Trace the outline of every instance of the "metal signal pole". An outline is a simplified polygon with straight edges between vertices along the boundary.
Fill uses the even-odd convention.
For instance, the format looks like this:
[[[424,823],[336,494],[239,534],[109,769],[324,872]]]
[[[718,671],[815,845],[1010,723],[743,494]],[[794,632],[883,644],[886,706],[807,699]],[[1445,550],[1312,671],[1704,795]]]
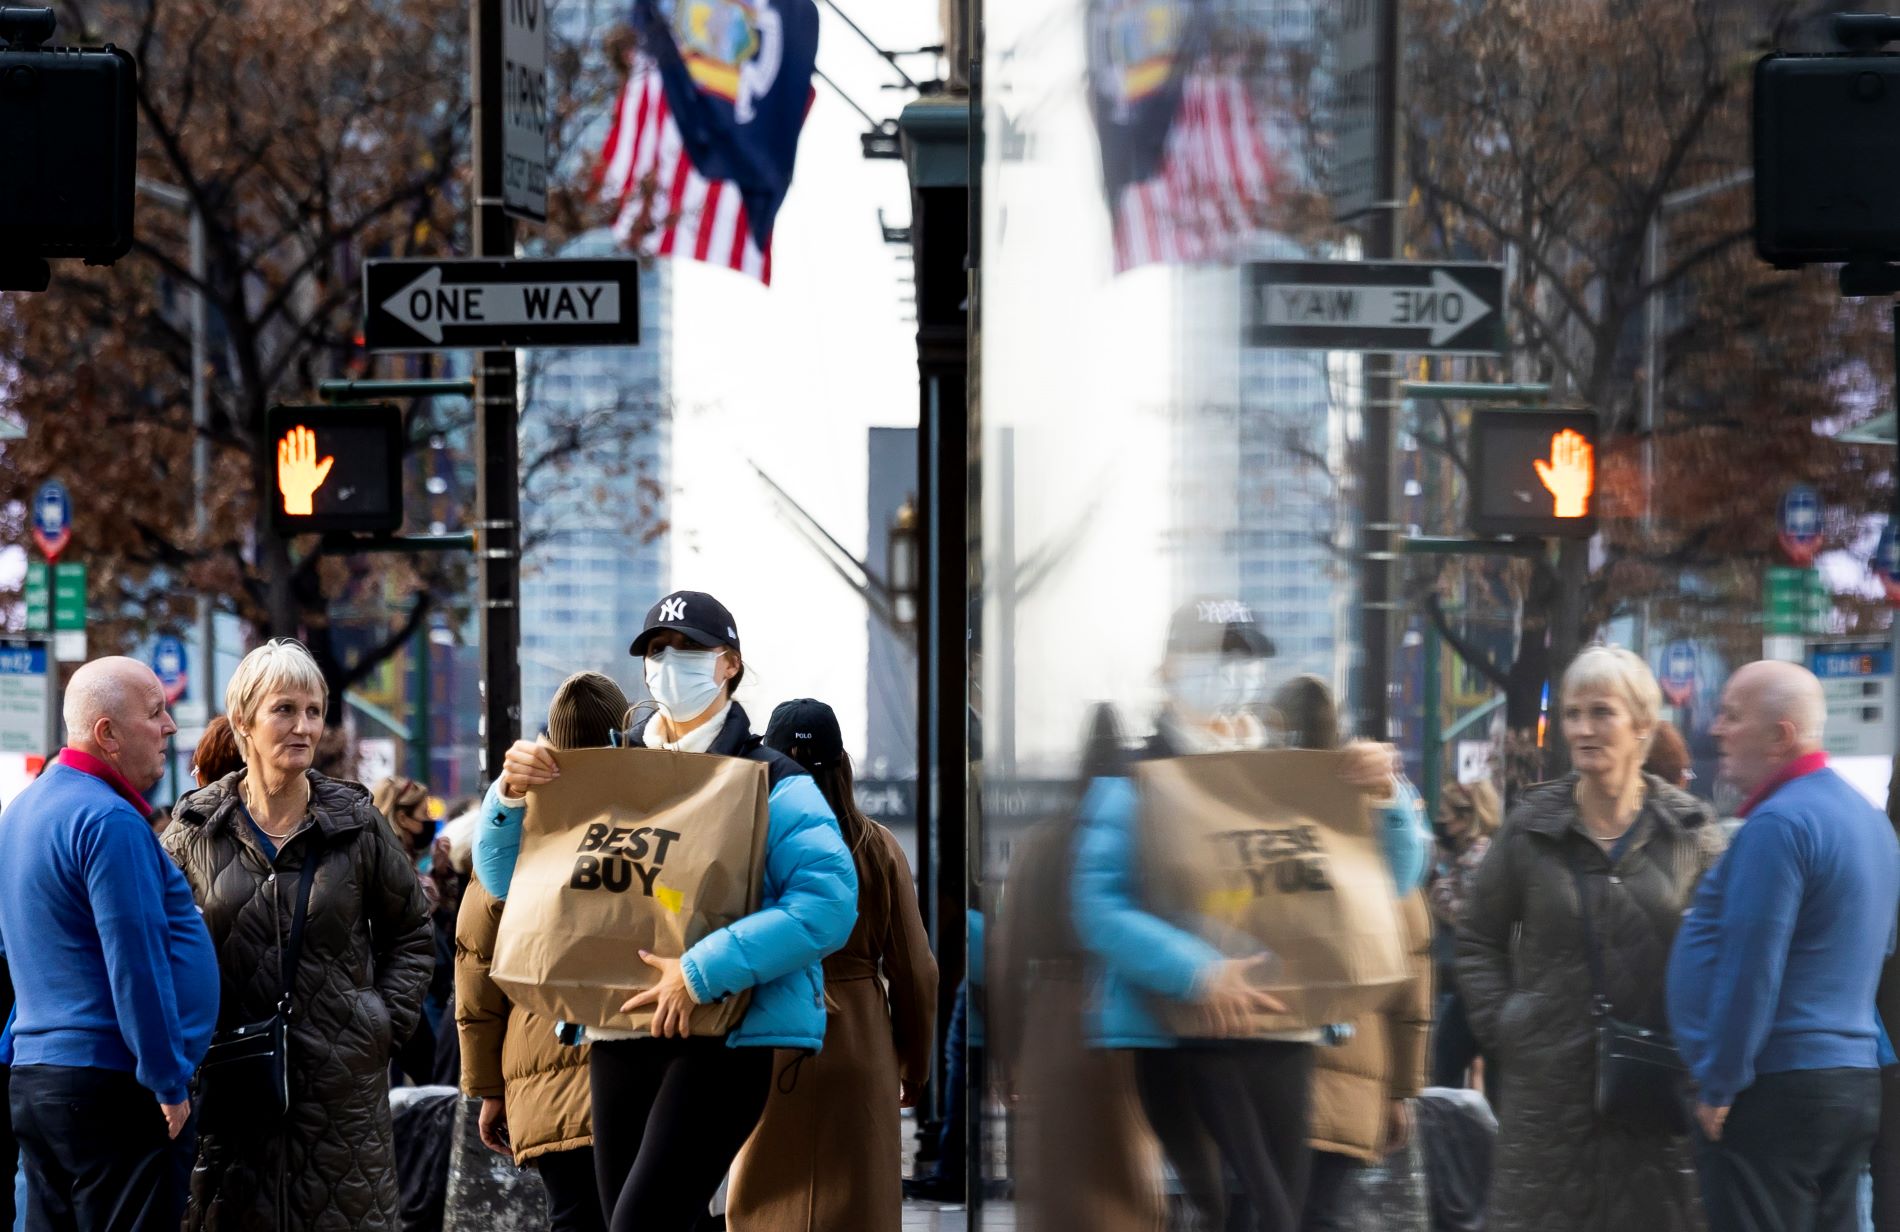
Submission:
[[[516,352],[505,350],[478,353],[475,402],[475,451],[478,462],[475,524],[480,597],[480,633],[483,656],[482,774],[491,778],[499,774],[503,756],[520,731],[521,712],[519,575],[520,571],[519,457]],[[502,207],[501,156],[502,0],[474,0],[472,7],[473,161],[478,188],[474,208],[474,244],[477,257],[513,257],[516,225]]]

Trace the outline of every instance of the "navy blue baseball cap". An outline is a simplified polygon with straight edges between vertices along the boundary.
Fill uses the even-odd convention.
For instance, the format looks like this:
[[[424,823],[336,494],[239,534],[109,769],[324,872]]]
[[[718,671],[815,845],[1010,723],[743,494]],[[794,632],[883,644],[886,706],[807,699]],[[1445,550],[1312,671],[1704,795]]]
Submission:
[[[764,745],[789,756],[807,768],[827,766],[836,762],[844,752],[839,725],[834,711],[829,705],[815,699],[801,698],[782,703],[775,708],[763,738]]]
[[[648,645],[660,632],[677,631],[696,644],[709,649],[729,648],[739,652],[740,644],[735,621],[728,609],[709,593],[682,590],[674,592],[663,598],[649,610],[642,630],[629,647],[633,657],[644,657]]]

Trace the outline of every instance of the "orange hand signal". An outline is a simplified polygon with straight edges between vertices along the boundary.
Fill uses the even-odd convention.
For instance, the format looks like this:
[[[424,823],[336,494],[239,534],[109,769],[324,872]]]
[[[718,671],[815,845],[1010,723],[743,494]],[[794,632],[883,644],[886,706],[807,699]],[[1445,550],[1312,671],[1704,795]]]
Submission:
[[[284,504],[285,514],[292,516],[308,516],[313,514],[313,495],[324,483],[334,464],[334,456],[318,459],[315,433],[307,427],[293,427],[278,444],[278,484]]]
[[[1594,489],[1594,450],[1588,439],[1574,430],[1567,429],[1551,438],[1551,460],[1535,459],[1534,465],[1542,484],[1555,498],[1554,516],[1558,518],[1582,518],[1587,516],[1590,498]]]

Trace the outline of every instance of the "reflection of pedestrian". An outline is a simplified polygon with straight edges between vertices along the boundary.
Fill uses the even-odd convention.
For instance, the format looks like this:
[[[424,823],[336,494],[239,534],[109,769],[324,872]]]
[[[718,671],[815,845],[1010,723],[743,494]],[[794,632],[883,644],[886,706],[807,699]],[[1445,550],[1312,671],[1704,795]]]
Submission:
[[[392,1044],[415,1027],[433,963],[426,903],[412,863],[362,786],[325,777],[311,769],[326,710],[327,685],[307,649],[282,639],[252,651],[240,664],[227,691],[227,706],[245,756],[246,770],[185,797],[165,844],[190,881],[218,950],[224,993],[219,1026],[226,1031],[271,1017],[282,998],[280,955],[304,877],[313,878],[288,1031],[290,1110],[278,1126],[203,1136],[193,1178],[192,1229],[395,1229],[400,1215],[387,1072]]]
[[[834,1229],[895,1232],[902,1220],[902,1140],[896,1106],[912,1107],[929,1071],[935,1037],[937,973],[907,862],[894,834],[864,816],[855,803],[851,762],[831,706],[801,698],[777,706],[765,733],[765,745],[786,754],[811,773],[836,815],[858,871],[858,919],[844,948],[824,959],[825,990],[830,1003],[823,1051],[805,1060],[795,1087],[773,1089],[756,1130],[735,1163],[727,1209],[731,1232],[830,1232]],[[782,1069],[799,1058],[782,1051],[774,1063]]]
[[[1497,792],[1488,780],[1470,784],[1450,784],[1441,791],[1440,818],[1444,838],[1438,843],[1429,896],[1436,927],[1454,939],[1438,972],[1439,1000],[1432,1056],[1432,1086],[1465,1088],[1469,1073],[1480,1054],[1456,980],[1455,929],[1502,816]],[[1494,1056],[1484,1057],[1484,1089],[1495,1112],[1501,1093],[1501,1076]]]
[[[1226,1226],[1228,1172],[1238,1179],[1264,1232],[1296,1228],[1308,1176],[1307,1116],[1317,1029],[1236,1037],[1256,1014],[1283,1011],[1285,1006],[1253,984],[1253,972],[1266,955],[1230,959],[1205,940],[1141,906],[1136,795],[1129,778],[1098,779],[1083,802],[1072,893],[1077,934],[1101,970],[1092,1034],[1095,1046],[1132,1050],[1141,1106],[1197,1213],[1208,1229]],[[1195,601],[1176,611],[1161,674],[1169,695],[1150,753],[1165,756],[1266,747],[1271,735],[1252,713],[1262,700],[1270,642],[1245,604],[1229,601]],[[1415,881],[1424,862],[1424,844],[1408,789],[1395,780],[1396,756],[1390,746],[1358,744],[1343,761],[1345,781],[1385,801],[1383,838],[1407,847],[1390,861],[1402,881]],[[1196,1005],[1209,1023],[1203,1037],[1179,1038],[1166,1028],[1151,1007],[1156,999]]]
[[[1164,1220],[1158,1152],[1136,1098],[1131,1054],[1089,1047],[1084,1023],[1089,994],[1084,947],[1076,936],[1070,904],[1071,864],[1078,821],[1073,810],[1037,825],[1013,845],[1013,859],[1000,904],[996,968],[992,974],[991,1035],[998,1076],[1014,1100],[1015,1195],[1022,1226],[1041,1232],[1159,1232]],[[1081,767],[1083,782],[1123,773],[1120,725],[1106,704],[1095,712]]]
[[[1895,903],[1900,900],[1900,849],[1889,822],[1828,766],[1822,746],[1827,704],[1818,679],[1798,665],[1765,661],[1744,667],[1730,679],[1716,731],[1725,779],[1749,796],[1732,847],[1699,891],[1676,945],[1670,973],[1669,1019],[1697,1089],[1698,1161],[1711,1231],[1849,1232],[1857,1226],[1857,1191],[1879,1124],[1878,1040],[1875,997],[1882,961],[1895,949]]]
[[[1422,809],[1411,793],[1402,793],[1401,809],[1384,813],[1386,825],[1410,826],[1414,839],[1386,844],[1411,974],[1380,1009],[1354,1019],[1343,1041],[1317,1051],[1312,1088],[1312,1116],[1308,1131],[1313,1152],[1311,1173],[1300,1225],[1303,1232],[1348,1232],[1359,1227],[1358,1181],[1362,1171],[1408,1145],[1412,1132],[1412,1101],[1422,1088],[1433,1005],[1429,913],[1420,890],[1424,870],[1425,830]],[[1272,703],[1297,748],[1334,749],[1340,745],[1336,707],[1325,684],[1314,676],[1300,676],[1277,691]],[[1405,855],[1403,867],[1393,861],[1396,853]]]
[[[8,806],[0,832],[0,933],[16,995],[9,1101],[28,1185],[28,1224],[52,1232],[176,1232],[185,1208],[190,1143],[188,1082],[208,1049],[220,1005],[216,956],[190,888],[153,837],[142,792],[162,781],[172,726],[160,682],[146,665],[115,657],[87,664],[74,674],[63,705],[70,745]]]
[[[1722,837],[1709,806],[1639,771],[1661,706],[1660,690],[1644,662],[1626,650],[1593,646],[1569,666],[1559,691],[1562,730],[1575,770],[1563,779],[1524,791],[1486,854],[1460,922],[1458,979],[1472,1027],[1487,1054],[1502,1057],[1504,1081],[1488,1229],[1501,1232],[1684,1232],[1701,1225],[1685,1135],[1635,1129],[1599,1117],[1595,1108],[1597,995],[1624,1021],[1660,1028],[1664,1022],[1664,973],[1678,921],[1702,873],[1719,855]]]

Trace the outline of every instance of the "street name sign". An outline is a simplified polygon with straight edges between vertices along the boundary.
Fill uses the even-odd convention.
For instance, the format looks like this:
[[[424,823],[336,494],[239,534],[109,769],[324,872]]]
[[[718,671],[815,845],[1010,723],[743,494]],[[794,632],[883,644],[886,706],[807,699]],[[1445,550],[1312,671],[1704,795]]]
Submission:
[[[1460,262],[1272,261],[1249,263],[1245,272],[1244,341],[1249,347],[1456,355],[1497,355],[1505,348],[1502,265]]]
[[[364,271],[364,343],[369,351],[404,351],[632,346],[639,342],[639,263],[632,259],[566,260],[465,259],[403,260],[368,261]]]

